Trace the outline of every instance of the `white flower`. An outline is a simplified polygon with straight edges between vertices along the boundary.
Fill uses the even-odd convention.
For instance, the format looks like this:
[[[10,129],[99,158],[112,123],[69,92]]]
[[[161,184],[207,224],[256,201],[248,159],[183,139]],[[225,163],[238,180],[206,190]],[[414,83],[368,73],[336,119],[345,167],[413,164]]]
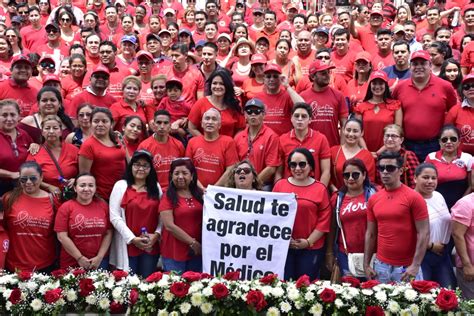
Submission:
[[[393,292],[388,295],[392,297],[394,296],[398,296],[400,293],[399,289],[396,288],[392,291]]]
[[[306,292],[305,297],[304,295],[305,300],[309,301],[313,300],[315,296],[313,292]]]
[[[289,313],[287,312],[291,311],[291,305],[286,301],[284,301],[280,303],[280,308],[283,313]]]
[[[213,294],[212,289],[213,288],[209,286],[205,288],[204,288],[202,292],[203,295],[207,297],[212,296]]]
[[[207,314],[211,313],[213,309],[213,305],[210,303],[206,303],[208,302],[204,303],[200,306],[201,311],[205,314]]]
[[[302,302],[300,301],[296,301],[295,303],[294,301],[295,307],[296,309],[300,310],[303,306]]]
[[[297,300],[300,296],[300,294],[298,290],[293,288],[288,290],[288,298],[293,301]]]
[[[159,310],[157,314],[157,316],[167,316],[170,314],[165,310]]]
[[[387,300],[387,296],[385,292],[385,291],[380,291],[375,294],[375,297],[379,302],[383,303]]]
[[[334,301],[336,307],[340,309],[341,308],[345,305],[344,304],[342,300],[340,299],[336,299],[335,302]]]
[[[322,315],[323,310],[323,306],[321,304],[317,303],[316,304],[312,306],[309,310],[309,313],[314,316],[318,316]]]
[[[373,293],[373,290],[369,289],[362,289],[362,294],[369,296],[373,295],[374,291]]]
[[[149,293],[148,295],[147,293],[147,300],[148,300],[152,302],[155,300],[156,296],[153,294]]]
[[[149,287],[149,285],[143,282],[144,283],[141,283],[138,287],[140,291],[144,292],[148,291]]]
[[[31,308],[32,306],[33,311],[37,311],[41,310],[41,309],[43,305],[43,303],[38,299],[34,299],[30,304]]]
[[[94,305],[97,301],[96,297],[93,295],[88,295],[85,299],[86,303],[91,304],[89,305]]]
[[[112,289],[114,287],[115,283],[115,281],[113,277],[111,278],[106,282],[105,283],[105,287],[109,289]]]
[[[409,301],[414,301],[417,297],[418,295],[416,291],[411,289],[407,289],[404,293],[404,297]]]
[[[121,287],[117,287],[112,290],[112,297],[117,300],[121,298],[122,294],[122,292],[123,288]]]
[[[274,297],[278,298],[283,296],[284,294],[284,290],[280,287],[274,287],[276,288],[272,288],[271,293]]]
[[[163,294],[163,297],[164,301],[169,302],[171,302],[172,301],[174,296],[169,290],[165,290]]]
[[[358,311],[357,307],[354,305],[347,311],[351,314],[356,314]]]
[[[179,316],[179,313],[175,311],[173,311],[168,315],[171,316]]]
[[[180,305],[180,309],[181,313],[186,314],[190,311],[191,307],[191,304],[190,304],[186,302]]]
[[[408,309],[405,309],[401,310],[401,311],[399,315],[402,316],[412,316],[411,311]]]
[[[192,294],[193,293],[197,292],[203,288],[203,285],[200,283],[194,282],[194,284],[190,286],[189,291],[188,289],[188,293]]]
[[[418,306],[414,304],[411,304],[409,307],[409,308],[413,315],[418,315],[420,311]]]
[[[399,309],[400,311],[400,306],[396,301],[390,300],[388,303],[388,308],[391,313],[398,313]]]
[[[72,289],[69,289],[66,294],[66,297],[67,301],[72,302],[77,300],[77,296],[76,292]]]
[[[128,277],[128,282],[129,282],[131,286],[136,286],[140,284],[140,280],[138,276],[137,275],[133,275]]]
[[[30,282],[32,281],[26,283],[26,285],[27,289],[31,291],[35,291],[37,289],[38,285],[34,282]]]
[[[198,293],[193,293],[191,297],[191,304],[194,306],[199,307],[203,302],[203,298],[202,294]]]
[[[280,311],[275,307],[270,307],[267,312],[266,315],[269,316],[278,316],[280,315]]]
[[[12,290],[8,289],[6,289],[3,293],[3,297],[7,300],[8,300],[12,292]]]
[[[11,306],[14,305],[9,301],[7,301],[5,306],[7,311],[11,310]]]
[[[99,307],[103,310],[105,310],[109,308],[110,304],[110,303],[109,299],[105,298],[101,298],[99,301]]]

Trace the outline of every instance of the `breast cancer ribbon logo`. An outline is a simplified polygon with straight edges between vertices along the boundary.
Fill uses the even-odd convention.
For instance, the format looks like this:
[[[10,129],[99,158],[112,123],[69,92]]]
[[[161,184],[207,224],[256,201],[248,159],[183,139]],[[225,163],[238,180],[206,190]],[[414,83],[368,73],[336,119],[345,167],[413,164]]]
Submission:
[[[198,148],[196,151],[196,152],[193,158],[195,162],[200,163],[201,163],[203,159],[205,156],[205,152],[203,148]]]
[[[14,225],[18,225],[22,228],[25,228],[27,225],[27,221],[29,216],[28,212],[24,211],[20,211],[17,216],[13,223]]]
[[[460,130],[461,134],[460,136],[461,140],[465,143],[469,143],[472,136],[472,127],[469,125],[463,125]]]
[[[85,228],[84,227],[85,218],[83,214],[79,214],[75,216],[74,220],[74,224],[71,225],[71,228],[74,229],[79,229],[77,230],[81,231]]]

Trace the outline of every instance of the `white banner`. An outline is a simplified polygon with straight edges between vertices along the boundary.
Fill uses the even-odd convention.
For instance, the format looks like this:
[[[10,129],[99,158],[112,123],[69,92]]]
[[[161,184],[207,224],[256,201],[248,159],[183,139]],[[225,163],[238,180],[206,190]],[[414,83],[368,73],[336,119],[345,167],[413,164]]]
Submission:
[[[202,238],[202,249],[203,271],[216,276],[223,275],[228,272],[240,270],[240,276],[242,280],[251,280],[270,273],[278,274],[280,278],[284,278],[284,268],[296,212],[296,201],[294,193],[274,193],[261,191],[243,190],[212,186],[208,186],[204,198],[204,208]]]

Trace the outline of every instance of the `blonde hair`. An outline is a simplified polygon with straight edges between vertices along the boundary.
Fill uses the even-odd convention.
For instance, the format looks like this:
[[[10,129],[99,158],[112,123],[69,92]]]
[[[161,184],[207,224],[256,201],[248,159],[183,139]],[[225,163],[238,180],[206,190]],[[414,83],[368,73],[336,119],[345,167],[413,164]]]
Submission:
[[[122,82],[122,91],[125,87],[125,86],[129,84],[129,83],[133,83],[137,85],[140,91],[142,87],[141,79],[136,76],[131,75],[124,78]]]
[[[58,122],[59,125],[62,130],[62,124],[63,124],[60,118],[56,115],[47,115],[47,116],[43,118],[41,124],[41,128],[44,128],[45,123],[49,122],[50,121],[54,121]]]
[[[150,86],[153,86],[154,82],[160,80],[164,80],[166,83],[167,79],[167,76],[163,74],[159,74],[161,75],[158,75],[152,78],[150,82]]]
[[[248,164],[250,168],[253,175],[252,188],[256,190],[261,190],[262,186],[263,186],[254,167],[250,161],[246,159],[235,164],[232,168],[232,172],[230,173],[225,186],[231,188],[236,188],[235,177],[235,172],[238,167],[244,164]]]
[[[388,124],[390,125],[386,125],[383,130],[384,134],[386,133],[388,129],[393,129],[397,130],[397,131],[400,135],[400,137],[404,138],[404,133],[402,127],[397,124]]]

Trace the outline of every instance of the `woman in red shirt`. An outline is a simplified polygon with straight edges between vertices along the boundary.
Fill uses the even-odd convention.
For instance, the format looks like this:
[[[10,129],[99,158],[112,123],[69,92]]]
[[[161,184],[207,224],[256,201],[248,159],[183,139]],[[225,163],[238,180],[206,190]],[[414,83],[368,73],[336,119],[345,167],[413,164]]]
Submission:
[[[81,267],[87,269],[108,268],[108,258],[106,257],[111,241],[113,233],[109,218],[109,212],[107,203],[102,200],[95,197],[96,187],[96,180],[91,174],[85,173],[79,175],[75,180],[74,188],[77,194],[76,199],[70,200],[64,203],[58,210],[55,220],[54,229],[62,246],[59,260],[60,268],[65,269],[69,267]]]
[[[3,75],[10,71],[11,61],[13,53],[11,45],[7,38],[3,35],[0,35],[0,73]]]
[[[357,104],[354,108],[355,117],[361,120],[365,126],[364,137],[365,143],[368,150],[373,153],[379,151],[383,145],[383,128],[390,124],[396,124],[402,127],[403,115],[400,101],[392,99],[386,73],[382,71],[376,71],[371,74],[366,91],[366,94],[363,102]]]
[[[73,54],[70,59],[70,63],[71,73],[67,76],[61,80],[61,88],[62,94],[64,98],[65,104],[66,109],[73,98],[83,91],[83,82],[87,69],[87,62],[84,56],[79,54]]]
[[[243,93],[245,98],[243,103],[246,103],[246,101],[256,97],[258,93],[263,92],[264,69],[267,62],[267,58],[262,54],[254,54],[251,59],[251,70],[249,74],[249,78],[245,79],[242,85]]]
[[[131,157],[136,150],[137,150],[138,146],[144,138],[145,126],[140,117],[133,115],[134,116],[129,116],[125,118],[123,129],[123,135],[122,140],[124,147],[126,151],[126,156]]]
[[[315,161],[310,151],[305,148],[296,148],[288,157],[288,165],[292,175],[288,178],[279,180],[273,188],[273,192],[292,192],[296,194],[297,200],[297,208],[290,246],[287,257],[285,267],[285,280],[295,280],[305,274],[314,280],[319,274],[319,269],[324,260],[324,248],[325,234],[330,231],[331,212],[331,208],[326,186],[310,176],[310,174],[315,168]]]
[[[362,51],[357,54],[355,59],[354,66],[354,78],[349,81],[346,87],[345,95],[349,97],[350,106],[353,107],[359,102],[363,100],[368,88],[369,83],[369,79],[372,70],[371,57],[368,52]]]
[[[91,104],[83,103],[78,107],[77,112],[77,126],[72,133],[71,133],[66,137],[65,142],[72,144],[79,148],[81,147],[82,143],[86,140],[92,135],[91,120],[90,120],[92,112],[94,108]]]
[[[197,173],[192,161],[188,158],[178,158],[171,163],[168,189],[160,204],[160,217],[164,226],[161,247],[161,251],[164,269],[166,271],[174,271],[181,273],[188,271],[194,271],[198,272],[202,270],[201,245],[202,216],[203,206],[203,193],[197,184]]]
[[[28,161],[21,165],[19,171],[20,175],[19,180],[20,186],[3,196],[4,214],[4,222],[9,235],[10,241],[9,249],[6,260],[6,268],[10,271],[34,271],[48,273],[54,270],[56,257],[55,250],[55,239],[53,227],[55,202],[52,197],[45,191],[40,188],[42,180],[42,171],[40,166],[35,162]]]

